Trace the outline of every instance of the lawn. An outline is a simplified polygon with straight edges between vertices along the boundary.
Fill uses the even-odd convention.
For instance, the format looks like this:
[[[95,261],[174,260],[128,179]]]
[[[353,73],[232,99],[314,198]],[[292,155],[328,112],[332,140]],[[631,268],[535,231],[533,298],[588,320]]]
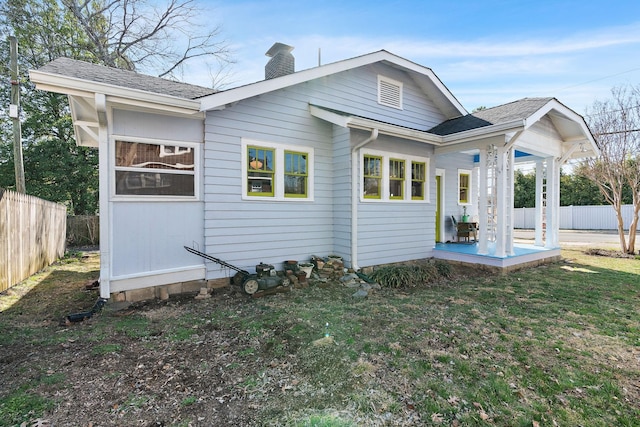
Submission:
[[[231,288],[216,291],[210,299],[196,300],[193,295],[171,297],[168,301],[138,304],[118,312],[108,305],[98,316],[73,325],[59,324],[64,315],[90,308],[98,296],[83,285],[98,275],[97,256],[71,257],[26,281],[0,298],[0,426],[11,426],[40,419],[57,426],[255,426],[406,426],[429,425],[456,426],[640,426],[640,260],[588,255],[579,249],[563,249],[563,262],[498,276],[479,271],[466,276],[454,268],[450,278],[407,288],[382,289],[361,300],[353,297],[353,291],[337,283],[324,288],[315,285],[253,300]],[[327,322],[331,338],[322,340]]]

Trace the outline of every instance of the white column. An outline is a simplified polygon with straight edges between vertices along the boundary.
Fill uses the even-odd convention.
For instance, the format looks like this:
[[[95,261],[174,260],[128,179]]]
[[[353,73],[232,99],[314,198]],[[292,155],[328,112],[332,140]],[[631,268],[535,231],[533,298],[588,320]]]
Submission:
[[[506,162],[506,155],[504,147],[497,147],[496,179],[496,243],[495,256],[502,257],[506,256],[507,214],[506,215],[508,193]]]
[[[513,233],[514,225],[514,173],[515,149],[511,148],[505,153],[505,163],[509,166],[506,171],[506,180],[507,184],[506,191],[507,191],[506,198],[505,213],[507,216],[506,227],[506,250],[507,254],[512,255],[514,254],[514,237]]]
[[[544,223],[543,219],[544,199],[543,189],[545,170],[545,166],[542,160],[536,161],[535,173],[536,177],[535,198],[535,246],[544,246],[543,235],[543,231]]]
[[[99,165],[99,201],[100,223],[99,231],[100,235],[100,297],[105,299],[110,297],[111,247],[111,223],[113,219],[110,201],[109,170],[110,158],[108,128],[107,118],[106,97],[104,94],[95,94],[95,103],[98,119],[99,126],[98,133],[98,143],[99,149],[98,153]]]
[[[478,206],[479,210],[478,214],[479,222],[478,239],[479,241],[478,254],[483,255],[488,255],[488,234],[487,230],[488,222],[488,211],[487,194],[488,190],[487,161],[487,149],[480,149],[479,158],[479,195]]]
[[[547,220],[546,233],[546,248],[557,248],[559,245],[559,211],[560,199],[559,195],[560,191],[559,166],[557,160],[552,157],[546,158],[547,166],[547,197],[546,216]]]

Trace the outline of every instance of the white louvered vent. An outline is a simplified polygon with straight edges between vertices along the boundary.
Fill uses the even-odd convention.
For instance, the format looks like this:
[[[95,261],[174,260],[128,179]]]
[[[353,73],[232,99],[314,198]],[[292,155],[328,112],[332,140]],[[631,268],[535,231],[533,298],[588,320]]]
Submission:
[[[399,109],[403,109],[402,102],[402,83],[382,76],[378,76],[378,103],[387,106]]]

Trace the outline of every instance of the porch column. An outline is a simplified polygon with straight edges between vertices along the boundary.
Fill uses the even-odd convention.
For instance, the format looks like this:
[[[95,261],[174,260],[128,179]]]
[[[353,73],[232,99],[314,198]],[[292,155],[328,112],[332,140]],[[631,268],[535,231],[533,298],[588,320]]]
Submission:
[[[506,168],[505,172],[507,184],[505,198],[505,209],[506,219],[505,223],[506,229],[506,238],[505,245],[507,255],[514,255],[514,237],[513,233],[514,225],[514,183],[515,179],[514,174],[515,149],[509,148],[505,154],[505,162]]]
[[[508,188],[508,171],[506,166],[507,158],[504,147],[497,147],[496,178],[496,226],[495,255],[498,257],[506,257],[506,249],[507,229],[509,220],[507,213],[508,205],[507,207],[509,189]]]
[[[488,255],[488,222],[488,185],[487,162],[487,149],[479,149],[479,177],[478,218],[479,222],[478,237],[479,243],[478,250],[478,254],[483,255]]]
[[[546,158],[547,168],[547,181],[546,189],[547,193],[546,216],[547,221],[546,228],[546,248],[557,248],[559,245],[559,211],[560,199],[559,195],[560,191],[560,181],[559,172],[560,168],[557,160],[553,157]]]
[[[535,246],[544,246],[544,231],[543,227],[545,226],[544,215],[546,214],[545,207],[546,198],[544,188],[545,166],[542,160],[537,160],[535,167],[535,174],[536,178],[535,195]]]

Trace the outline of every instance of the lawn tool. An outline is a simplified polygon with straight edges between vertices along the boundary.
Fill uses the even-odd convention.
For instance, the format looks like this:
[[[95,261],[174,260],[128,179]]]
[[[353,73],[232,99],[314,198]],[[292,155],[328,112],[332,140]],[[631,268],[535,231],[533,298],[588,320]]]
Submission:
[[[261,263],[256,266],[256,273],[252,274],[247,271],[233,265],[217,258],[189,247],[183,246],[187,251],[213,262],[236,271],[236,275],[232,279],[232,283],[240,286],[243,291],[247,294],[252,295],[259,291],[274,288],[283,284],[284,282],[283,278],[277,275],[273,265]]]

